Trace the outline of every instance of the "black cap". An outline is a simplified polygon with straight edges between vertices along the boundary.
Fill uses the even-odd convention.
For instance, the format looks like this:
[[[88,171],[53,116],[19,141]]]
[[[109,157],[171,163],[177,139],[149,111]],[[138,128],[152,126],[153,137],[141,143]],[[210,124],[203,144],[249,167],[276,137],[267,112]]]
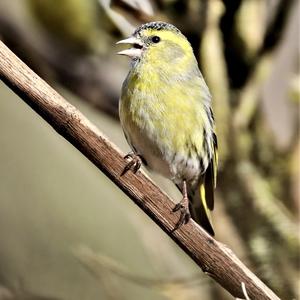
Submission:
[[[149,29],[158,30],[167,30],[172,31],[178,33],[180,33],[180,30],[173,25],[165,22],[158,21],[156,22],[150,22],[142,25],[136,29],[133,35],[135,36],[140,34],[143,30]]]

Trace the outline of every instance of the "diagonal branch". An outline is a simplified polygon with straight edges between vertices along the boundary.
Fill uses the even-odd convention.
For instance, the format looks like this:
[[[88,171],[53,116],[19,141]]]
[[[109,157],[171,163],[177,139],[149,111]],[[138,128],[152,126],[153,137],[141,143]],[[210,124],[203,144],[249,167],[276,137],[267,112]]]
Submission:
[[[174,205],[168,196],[164,193],[140,170],[136,175],[128,171],[124,176],[120,176],[126,164],[121,153],[90,121],[40,78],[19,59],[0,41],[0,78],[36,112],[41,116],[61,135],[72,144],[118,186],[122,190],[170,236],[201,268],[204,272],[213,278],[234,296],[240,298],[245,297],[240,284],[244,283],[248,294],[251,299],[280,299],[265,285],[224,245],[215,240],[193,221],[174,232],[172,230],[178,220],[179,215],[170,213]]]

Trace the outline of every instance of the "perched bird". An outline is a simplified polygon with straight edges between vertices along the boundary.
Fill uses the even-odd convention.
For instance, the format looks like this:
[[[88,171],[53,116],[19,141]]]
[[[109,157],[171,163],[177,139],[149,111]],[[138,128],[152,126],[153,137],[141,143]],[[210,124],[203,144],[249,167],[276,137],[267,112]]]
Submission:
[[[180,211],[180,218],[174,229],[178,228],[189,221],[190,217],[196,220],[209,234],[214,235],[214,231],[212,226],[210,212],[214,207],[214,189],[216,185],[216,178],[218,158],[217,151],[217,140],[214,130],[214,119],[211,107],[211,95],[198,67],[191,45],[183,34],[173,25],[163,22],[151,22],[141,26],[128,38],[118,42],[117,44],[129,44],[133,47],[119,52],[117,54],[129,56],[131,60],[130,70],[123,84],[119,107],[120,120],[125,136],[133,151],[124,158],[130,159],[125,171],[131,169],[136,172],[143,161],[149,169],[155,171],[172,180],[182,192],[183,199],[174,207],[173,211]]]

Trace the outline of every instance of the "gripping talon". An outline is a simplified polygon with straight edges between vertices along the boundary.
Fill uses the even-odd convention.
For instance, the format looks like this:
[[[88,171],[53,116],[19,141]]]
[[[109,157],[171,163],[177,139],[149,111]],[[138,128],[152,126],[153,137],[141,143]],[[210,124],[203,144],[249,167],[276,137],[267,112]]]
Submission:
[[[184,212],[181,211],[180,217],[176,225],[175,224],[175,228],[177,228],[177,229],[181,227],[184,223],[185,219],[185,215]]]
[[[132,170],[133,173],[135,173],[140,169],[142,162],[141,157],[138,155],[132,152],[131,152],[124,156],[124,159],[130,159],[130,160],[125,167],[121,174],[121,176],[122,176],[130,170]]]
[[[172,210],[172,212],[176,212],[177,211],[182,207],[181,203],[177,203]]]
[[[183,225],[188,223],[191,217],[190,213],[188,208],[182,205],[180,204],[182,203],[178,203],[173,209],[173,212],[180,210],[180,215],[179,219],[174,228],[172,231],[173,232],[178,229]]]
[[[191,217],[190,213],[188,212],[186,212],[184,216],[184,224],[187,224],[189,221]]]
[[[121,176],[122,176],[130,170],[134,164],[133,160],[132,162],[131,160],[125,167],[121,174]]]
[[[130,158],[131,160],[134,156],[134,153],[132,152],[129,153],[124,156],[124,160],[125,158],[126,160]]]
[[[191,215],[189,209],[189,200],[187,194],[187,190],[186,183],[184,180],[183,185],[183,198],[180,202],[176,204],[172,210],[172,212],[175,212],[180,211],[180,216],[178,221],[174,227],[175,228],[171,231],[173,232],[178,229],[183,225],[188,223],[191,217]]]
[[[140,169],[141,165],[141,159],[140,158],[134,163],[133,168],[133,172],[135,173]]]

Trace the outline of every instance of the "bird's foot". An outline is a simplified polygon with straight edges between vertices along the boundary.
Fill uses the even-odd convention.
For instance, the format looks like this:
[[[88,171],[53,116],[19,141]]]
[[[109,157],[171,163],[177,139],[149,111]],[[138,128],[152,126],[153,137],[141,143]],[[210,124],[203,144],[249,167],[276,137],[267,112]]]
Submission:
[[[188,223],[191,217],[191,215],[189,209],[189,200],[187,196],[184,196],[182,200],[178,203],[175,206],[172,211],[173,212],[181,211],[180,212],[180,216],[178,221],[175,226],[173,230],[172,230],[173,232],[179,228],[183,225]]]
[[[128,172],[126,171],[132,170],[133,173],[136,173],[140,168],[142,164],[142,160],[140,155],[133,153],[135,152],[130,152],[123,158],[129,161],[122,172],[121,176]]]

